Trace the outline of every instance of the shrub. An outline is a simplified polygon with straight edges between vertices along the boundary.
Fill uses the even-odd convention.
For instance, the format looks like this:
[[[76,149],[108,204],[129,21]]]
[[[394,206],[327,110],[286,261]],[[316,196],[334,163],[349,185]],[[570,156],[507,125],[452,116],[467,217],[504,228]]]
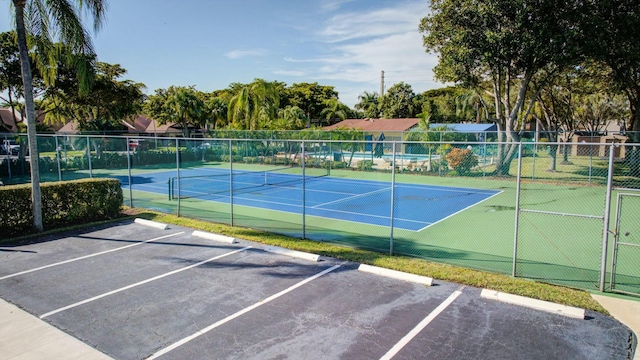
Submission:
[[[363,160],[357,162],[357,166],[358,170],[367,171],[371,171],[373,168],[373,161],[371,160]]]
[[[43,224],[46,229],[113,218],[118,216],[123,202],[123,196],[119,179],[84,179],[80,180],[45,183],[41,183]],[[28,233],[32,227],[33,220],[31,206],[31,184],[26,184],[0,187],[0,195],[3,200],[0,204],[0,233],[9,236]]]
[[[454,148],[446,155],[446,159],[450,167],[454,169],[459,175],[464,175],[468,174],[471,168],[478,165],[478,161],[476,157],[470,149],[464,149]]]

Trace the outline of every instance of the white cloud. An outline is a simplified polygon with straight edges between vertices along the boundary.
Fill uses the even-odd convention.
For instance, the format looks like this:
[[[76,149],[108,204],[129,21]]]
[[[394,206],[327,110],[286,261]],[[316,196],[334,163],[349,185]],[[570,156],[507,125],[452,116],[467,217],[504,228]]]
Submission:
[[[414,1],[410,2],[400,3],[397,6],[378,9],[367,12],[358,12],[346,13],[334,16],[328,20],[325,27],[318,32],[318,35],[322,37],[323,41],[335,43],[350,40],[390,35],[410,31],[416,31],[421,18],[427,14],[428,6],[426,2],[422,1]]]
[[[291,76],[296,77],[300,77],[306,75],[306,72],[298,70],[289,70],[275,69],[277,70],[273,70],[273,73],[277,75]]]
[[[230,59],[237,59],[249,57],[256,57],[265,55],[268,52],[264,49],[256,48],[258,49],[240,49],[232,50],[224,54],[224,55]]]
[[[385,70],[385,89],[402,81],[411,85],[416,93],[443,86],[433,79],[432,69],[437,63],[437,56],[425,52],[422,41],[422,35],[417,29],[422,17],[426,16],[429,10],[427,2],[420,0],[401,3],[390,7],[350,13],[345,13],[331,17],[316,34],[320,42],[325,44],[326,51],[316,57],[302,59],[290,57],[284,59],[293,68],[297,67],[308,71],[308,77],[320,80],[328,80],[335,85],[340,94],[341,100],[351,107],[356,103],[358,96],[364,91],[372,91],[379,92],[381,71]]]
[[[343,4],[354,1],[352,0],[330,0],[332,1],[327,1],[321,4],[320,7],[323,11],[329,12],[338,10]]]

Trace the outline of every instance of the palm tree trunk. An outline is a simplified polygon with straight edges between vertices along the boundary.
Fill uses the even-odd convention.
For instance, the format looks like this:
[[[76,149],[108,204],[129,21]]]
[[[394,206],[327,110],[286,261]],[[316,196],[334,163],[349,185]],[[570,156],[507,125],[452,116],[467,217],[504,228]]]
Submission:
[[[26,35],[26,30],[24,20],[24,8],[26,4],[26,0],[13,0],[16,13],[16,27],[21,64],[21,70],[24,88],[24,92],[27,123],[27,131],[29,143],[30,167],[31,173],[33,224],[34,229],[39,232],[43,231],[42,204],[39,169],[38,163],[39,157],[37,145],[36,123],[35,116],[35,107],[33,93],[32,77],[27,46]]]

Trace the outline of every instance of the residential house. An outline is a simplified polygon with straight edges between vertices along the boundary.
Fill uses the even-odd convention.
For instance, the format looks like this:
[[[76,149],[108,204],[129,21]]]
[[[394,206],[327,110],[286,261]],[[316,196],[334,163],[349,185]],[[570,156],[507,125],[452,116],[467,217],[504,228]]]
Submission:
[[[16,125],[16,121],[18,123],[22,122],[22,118],[21,114],[16,110],[13,115],[10,108],[0,108],[0,132],[5,133],[14,133],[19,131]],[[15,122],[14,119],[14,114],[15,116]]]
[[[144,115],[138,115],[133,121],[129,120],[121,120],[121,130],[105,132],[105,134],[118,135],[142,136],[173,137],[182,136],[182,129],[179,125],[171,123],[159,124],[157,120],[148,117]],[[77,134],[81,132],[78,128],[78,123],[72,120],[56,132],[60,134]]]
[[[0,108],[0,133],[16,133],[20,132],[19,124],[23,124],[27,121],[18,110],[14,110],[15,116],[15,122],[14,117],[10,108]],[[43,124],[45,118],[44,113],[40,111],[36,111],[36,120],[38,124]],[[47,128],[51,130],[56,131],[64,125],[62,124],[47,125]]]
[[[379,139],[381,134],[384,134],[384,139],[388,141],[398,141],[403,140],[403,133],[417,127],[420,119],[416,118],[379,119],[369,118],[371,119],[347,119],[329,126],[323,127],[324,130],[335,130],[339,128],[354,129],[361,130],[367,135],[372,136],[374,140]]]

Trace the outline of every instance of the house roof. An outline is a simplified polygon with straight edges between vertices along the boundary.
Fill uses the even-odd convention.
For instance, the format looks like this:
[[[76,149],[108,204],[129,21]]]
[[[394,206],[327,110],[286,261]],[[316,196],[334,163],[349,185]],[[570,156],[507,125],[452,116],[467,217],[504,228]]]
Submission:
[[[150,120],[144,132],[150,134],[160,134],[183,133],[179,128],[176,128],[177,124],[171,123],[159,124],[157,120],[153,119],[148,119]]]
[[[9,132],[18,132],[18,128],[14,124],[13,119],[10,108],[0,108],[0,132],[8,131]],[[40,110],[36,110],[36,122],[39,124],[45,123],[45,112]],[[47,128],[57,131],[65,125],[64,123],[60,122],[55,122],[57,123],[47,124]],[[17,110],[15,111],[17,123],[26,123],[26,119],[22,117],[21,113]]]
[[[322,128],[326,130],[333,130],[339,128],[357,129],[365,131],[406,131],[414,127],[418,124],[419,120],[418,118],[399,118],[395,119],[347,119],[332,125]]]
[[[125,123],[128,128],[128,132],[133,133],[138,133],[145,132],[153,120],[144,115],[139,115],[132,121],[134,122],[128,121],[123,121],[123,123]]]
[[[498,131],[496,124],[474,124],[456,123],[446,124],[434,123],[430,123],[429,126],[430,129],[446,127],[448,132],[449,131],[475,133],[483,132]]]
[[[17,128],[14,124],[12,113],[10,108],[0,108],[0,122],[1,120],[0,126],[8,131],[13,132],[17,132]],[[21,114],[17,111],[15,111],[16,118],[17,122],[22,122],[22,118]],[[1,129],[0,132],[4,132]]]
[[[139,115],[131,122],[122,120],[123,130],[132,134],[156,134],[160,135],[167,134],[180,134],[182,133],[179,127],[173,123],[168,123],[160,125],[157,121],[144,115]],[[72,134],[76,134],[80,132],[76,121],[73,121],[66,124],[58,130],[59,133]]]
[[[71,121],[66,124],[56,131],[59,133],[70,134],[76,134],[80,132],[81,131],[77,128],[77,124],[78,125],[76,121]]]

